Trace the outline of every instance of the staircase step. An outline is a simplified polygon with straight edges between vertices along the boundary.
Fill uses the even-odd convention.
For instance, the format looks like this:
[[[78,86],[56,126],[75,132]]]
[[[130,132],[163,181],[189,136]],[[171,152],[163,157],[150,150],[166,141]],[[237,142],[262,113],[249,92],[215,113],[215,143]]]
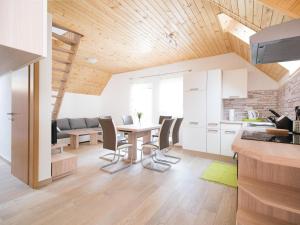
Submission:
[[[53,60],[60,63],[65,64],[71,64],[72,62],[70,60],[66,59],[64,59],[56,57],[52,57]]]
[[[52,48],[53,50],[62,52],[71,54],[75,54],[76,53],[72,50],[70,50],[63,48],[59,47],[55,47],[53,46]]]
[[[54,68],[51,70],[58,72],[68,73],[71,72],[65,69],[58,68]]]
[[[65,43],[66,44],[70,45],[74,45],[78,43],[77,42],[69,39],[61,35],[55,34],[57,33],[52,32],[52,37],[53,37]]]

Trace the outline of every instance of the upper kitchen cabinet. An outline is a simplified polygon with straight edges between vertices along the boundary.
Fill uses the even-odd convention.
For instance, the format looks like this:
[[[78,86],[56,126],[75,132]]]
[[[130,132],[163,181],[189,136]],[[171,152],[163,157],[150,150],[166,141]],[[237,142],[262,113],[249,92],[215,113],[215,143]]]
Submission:
[[[7,72],[18,69],[38,60],[42,57],[47,57],[47,0],[2,0],[0,3],[0,13],[1,17],[0,24],[0,75]]]
[[[247,79],[248,81],[247,73],[247,69],[236,69],[238,70],[233,70],[223,71],[222,93],[222,97],[223,99],[236,98],[247,98]]]

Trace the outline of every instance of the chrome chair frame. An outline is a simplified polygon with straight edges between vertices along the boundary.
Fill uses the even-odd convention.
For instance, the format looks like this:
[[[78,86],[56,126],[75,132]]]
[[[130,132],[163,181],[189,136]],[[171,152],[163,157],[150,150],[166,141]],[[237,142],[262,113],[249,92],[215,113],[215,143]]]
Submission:
[[[154,152],[149,154],[151,155],[150,156],[146,158],[143,157],[143,151],[141,151],[141,162],[143,167],[147,169],[152,170],[159,172],[164,172],[170,169],[171,165],[163,160],[159,159],[158,156],[158,152],[160,152],[165,149],[169,147],[169,139],[170,129],[174,120],[172,119],[165,119],[163,123],[159,133],[159,138],[158,145],[157,145],[152,142],[142,144],[142,147],[147,147],[152,149],[150,150]],[[144,163],[145,159],[147,159],[150,158],[154,164],[149,165]],[[165,168],[160,169],[155,167],[154,165],[160,165],[164,167]]]
[[[183,120],[183,118],[177,118],[173,127],[172,132],[172,147],[179,142],[179,132],[181,124]],[[169,154],[167,154],[171,149],[172,148],[168,148],[162,151],[162,153],[163,157],[171,159],[175,159],[175,161],[171,161],[166,159],[157,159],[160,160],[162,162],[174,164],[180,163],[181,159],[182,158],[174,156]]]
[[[100,158],[110,162],[111,163],[106,164],[100,168],[102,170],[111,174],[113,174],[129,167],[133,164],[133,160],[131,156],[130,161],[130,162],[124,166],[121,167],[114,170],[109,170],[108,167],[112,166],[118,163],[119,162],[121,157],[125,157],[127,155],[125,154],[121,154],[121,150],[125,149],[129,150],[127,149],[132,146],[132,144],[124,143],[119,142],[117,136],[117,131],[113,122],[112,119],[100,119],[100,123],[103,130],[103,148],[109,150],[114,151],[113,153],[109,153],[102,156]],[[107,155],[112,155],[113,157],[112,159],[108,159],[108,158],[104,156],[109,156]]]

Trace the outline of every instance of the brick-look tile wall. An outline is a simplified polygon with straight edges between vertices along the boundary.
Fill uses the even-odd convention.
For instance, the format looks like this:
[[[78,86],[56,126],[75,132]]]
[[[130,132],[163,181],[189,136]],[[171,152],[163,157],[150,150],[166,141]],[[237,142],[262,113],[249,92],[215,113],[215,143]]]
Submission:
[[[297,72],[299,73],[292,78],[285,84],[281,87],[279,88],[278,97],[278,108],[280,113],[286,115],[292,119],[293,121],[295,118],[295,112],[294,110],[295,106],[300,106],[300,72]]]
[[[235,120],[240,120],[244,118],[248,118],[247,110],[250,109],[256,110],[260,113],[260,117],[263,118],[268,118],[266,117],[273,115],[267,110],[269,109],[273,109],[277,111],[278,109],[278,91],[276,90],[259,90],[257,91],[249,91],[248,94],[248,98],[244,99],[224,99],[223,102],[224,108],[224,112],[223,119],[226,119],[225,120],[229,118],[229,109],[235,109]]]

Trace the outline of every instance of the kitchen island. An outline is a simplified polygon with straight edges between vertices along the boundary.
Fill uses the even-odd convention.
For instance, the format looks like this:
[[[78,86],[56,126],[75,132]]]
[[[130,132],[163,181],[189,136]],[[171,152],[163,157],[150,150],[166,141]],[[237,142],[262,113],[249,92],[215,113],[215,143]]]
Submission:
[[[248,140],[243,140],[240,133],[236,138],[232,146],[232,150],[238,153],[238,198],[237,225],[285,225],[300,224],[300,145],[285,144]]]

